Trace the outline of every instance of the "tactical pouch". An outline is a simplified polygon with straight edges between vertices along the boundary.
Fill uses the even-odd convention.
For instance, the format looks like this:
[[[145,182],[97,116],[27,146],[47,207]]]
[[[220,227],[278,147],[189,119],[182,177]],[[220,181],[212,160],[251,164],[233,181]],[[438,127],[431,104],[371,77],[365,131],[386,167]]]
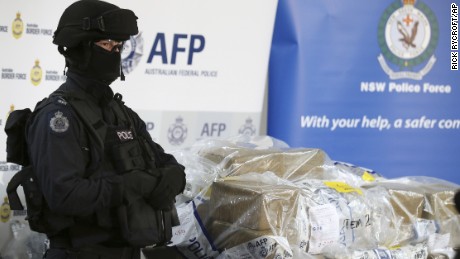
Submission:
[[[142,151],[141,147],[138,140],[133,140],[125,142],[113,146],[112,155],[113,160],[114,164],[116,170],[121,173],[125,173],[134,170],[145,170],[146,166],[143,158]]]
[[[118,208],[118,213],[121,231],[124,239],[132,245],[136,247],[143,247],[156,244],[157,246],[164,245],[172,239],[172,229],[173,225],[177,225],[178,220],[175,206],[171,211],[154,210],[145,200],[141,199],[128,205],[123,205]]]
[[[42,194],[37,185],[32,166],[27,166],[15,174],[8,184],[7,189],[7,193],[10,204],[12,210],[23,210],[24,208],[21,202],[17,193],[17,188],[22,184],[26,200],[27,210],[27,216],[26,220],[28,220],[31,229],[38,232],[45,233],[45,227],[42,218],[42,208],[44,200]]]
[[[29,108],[24,109],[12,111],[9,115],[5,125],[5,131],[7,135],[7,162],[12,162],[21,165],[25,166],[29,164],[29,158],[27,152],[26,134],[25,129],[27,121],[30,116],[32,112]]]
[[[74,224],[73,218],[52,213],[50,211],[48,207],[37,183],[35,175],[32,166],[24,167],[14,175],[8,184],[6,189],[11,209],[14,210],[25,210],[17,192],[17,188],[21,185],[25,195],[27,215],[26,220],[28,221],[30,229],[34,231],[51,235],[56,233]]]
[[[147,166],[147,168],[152,169],[158,168],[156,166],[155,154],[145,138],[142,136],[139,137],[139,142],[140,142],[143,149],[144,159]]]

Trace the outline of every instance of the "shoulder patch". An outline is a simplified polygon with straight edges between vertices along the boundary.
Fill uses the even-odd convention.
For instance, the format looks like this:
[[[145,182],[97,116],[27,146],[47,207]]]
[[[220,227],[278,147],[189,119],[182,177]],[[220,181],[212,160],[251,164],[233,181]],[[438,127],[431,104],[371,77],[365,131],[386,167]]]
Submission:
[[[69,120],[64,114],[64,113],[59,110],[58,110],[51,114],[52,117],[50,118],[49,125],[51,130],[56,133],[63,133],[67,131],[70,125]]]

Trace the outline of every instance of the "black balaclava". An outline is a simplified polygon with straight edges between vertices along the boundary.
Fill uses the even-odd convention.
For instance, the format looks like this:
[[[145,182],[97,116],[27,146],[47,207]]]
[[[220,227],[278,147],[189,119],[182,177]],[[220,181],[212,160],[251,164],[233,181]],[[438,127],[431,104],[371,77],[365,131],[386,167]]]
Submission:
[[[103,1],[93,0],[81,0],[73,3],[65,10],[61,17],[57,28],[54,34],[53,44],[58,45],[58,50],[66,59],[66,66],[71,71],[86,77],[98,80],[105,84],[110,84],[120,76],[123,81],[124,76],[121,70],[121,53],[115,51],[109,52],[94,44],[94,42],[103,39],[110,39],[118,41],[127,41],[129,37],[138,33],[137,22],[137,18],[131,10],[126,9],[122,9],[115,5]]]
[[[122,76],[122,80],[124,79],[121,69],[121,51],[116,52],[116,46],[112,51],[108,51],[97,45],[92,42],[86,42],[77,47],[69,48],[64,55],[66,58],[66,66],[70,67],[68,70],[76,73],[101,82],[107,85],[109,85],[119,77]]]

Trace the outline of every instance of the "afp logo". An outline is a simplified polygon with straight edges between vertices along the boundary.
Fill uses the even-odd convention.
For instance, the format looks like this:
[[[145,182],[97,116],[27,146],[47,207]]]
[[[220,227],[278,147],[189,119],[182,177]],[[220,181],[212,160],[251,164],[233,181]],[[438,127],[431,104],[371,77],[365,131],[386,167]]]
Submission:
[[[240,127],[238,133],[242,135],[249,136],[254,136],[256,132],[256,129],[252,122],[252,120],[251,118],[247,118],[246,121],[246,123]]]
[[[117,130],[116,133],[120,141],[123,142],[131,140],[135,139],[134,138],[133,134],[131,130]]]
[[[173,34],[172,36],[168,36],[164,33],[157,33],[155,38],[148,58],[147,63],[152,63],[154,59],[161,59],[161,64],[176,64],[178,57],[186,58],[186,65],[192,65],[195,56],[201,52],[205,49],[206,41],[204,35],[189,34]],[[168,49],[167,46],[172,46]]]
[[[382,53],[379,55],[378,60],[384,72],[388,74],[391,79],[398,79],[407,78],[417,80],[421,80],[431,69],[436,61],[434,54],[438,42],[439,34],[439,29],[436,17],[429,7],[419,0],[396,0],[385,10],[380,20],[378,27],[378,43]]]
[[[169,128],[168,129],[168,140],[171,145],[178,146],[185,142],[186,137],[187,139],[187,134],[188,130],[186,125],[183,122],[183,118],[179,116],[178,118],[177,116],[175,123],[171,124]]]
[[[123,73],[128,74],[131,72],[136,68],[140,61],[143,54],[143,40],[142,33],[139,33],[139,34],[135,36],[131,36],[129,40],[124,43],[122,53],[121,51],[122,64]]]

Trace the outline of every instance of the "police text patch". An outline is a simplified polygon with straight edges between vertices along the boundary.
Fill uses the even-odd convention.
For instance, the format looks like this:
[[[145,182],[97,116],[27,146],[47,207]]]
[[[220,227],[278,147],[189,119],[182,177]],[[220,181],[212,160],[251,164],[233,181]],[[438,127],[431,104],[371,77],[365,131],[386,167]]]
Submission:
[[[130,140],[133,140],[134,138],[132,131],[128,129],[129,130],[117,130],[116,133],[120,141],[122,142]]]

